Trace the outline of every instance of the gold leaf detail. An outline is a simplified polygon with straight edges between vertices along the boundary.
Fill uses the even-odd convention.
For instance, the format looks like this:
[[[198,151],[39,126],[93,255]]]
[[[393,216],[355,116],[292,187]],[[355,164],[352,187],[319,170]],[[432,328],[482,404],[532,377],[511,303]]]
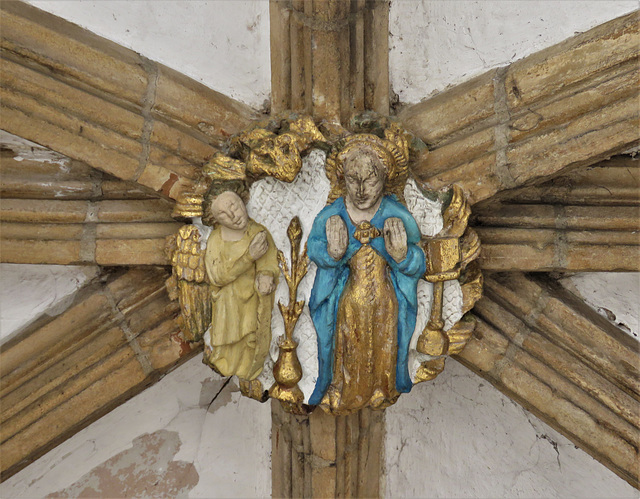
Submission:
[[[452,355],[460,353],[468,342],[472,335],[476,325],[476,319],[471,314],[467,314],[463,319],[450,328],[446,333],[449,338],[449,347],[447,353],[448,355]]]
[[[203,167],[203,173],[212,179],[220,181],[239,180],[244,180],[246,177],[245,168],[246,170],[245,164],[241,161],[229,157],[219,152],[215,154],[211,160]]]

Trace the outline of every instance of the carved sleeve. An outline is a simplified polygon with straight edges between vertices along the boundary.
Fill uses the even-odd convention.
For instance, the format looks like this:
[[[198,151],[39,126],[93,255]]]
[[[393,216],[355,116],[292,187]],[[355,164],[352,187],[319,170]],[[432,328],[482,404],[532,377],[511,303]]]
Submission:
[[[219,251],[213,244],[208,244],[205,257],[205,265],[210,282],[215,286],[222,287],[227,285],[234,281],[244,273],[251,269],[254,264],[250,257],[248,247],[243,254],[233,259],[225,259],[221,258]]]
[[[276,280],[279,275],[279,268],[277,258],[277,248],[270,233],[265,230],[267,236],[268,246],[267,252],[261,258],[256,261],[256,269],[257,273],[267,273],[273,276]]]
[[[398,270],[404,274],[410,276],[421,276],[426,270],[425,256],[421,248],[414,244],[407,244],[407,254],[404,260],[397,264]]]
[[[426,264],[425,255],[422,249],[417,244],[420,240],[420,231],[415,221],[408,211],[405,214],[403,209],[401,216],[407,235],[407,254],[404,260],[398,263],[391,259],[390,264],[393,268],[394,265],[402,274],[412,277],[421,277],[426,270]]]

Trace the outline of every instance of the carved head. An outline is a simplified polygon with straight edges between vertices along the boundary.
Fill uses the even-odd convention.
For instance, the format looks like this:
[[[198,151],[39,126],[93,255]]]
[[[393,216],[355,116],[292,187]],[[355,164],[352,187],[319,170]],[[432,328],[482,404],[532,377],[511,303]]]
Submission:
[[[238,194],[232,191],[226,191],[212,198],[208,208],[208,213],[216,223],[233,230],[243,230],[247,227],[248,221],[248,216],[245,204]]]
[[[366,210],[373,207],[380,199],[383,195],[386,177],[386,169],[381,159],[371,147],[364,146],[350,150],[346,153],[343,162],[343,176],[345,185],[346,195],[352,205],[361,210]]]
[[[371,201],[370,206],[374,205],[384,193],[395,194],[402,202],[404,185],[408,174],[407,162],[408,156],[396,146],[394,142],[384,139],[372,134],[355,134],[344,138],[334,144],[332,152],[327,156],[326,165],[326,170],[331,186],[328,203],[335,201],[339,196],[345,196],[358,208]],[[356,176],[362,180],[369,179],[368,195],[364,196],[365,187],[361,187],[362,192],[359,196],[352,181],[351,194],[347,183],[348,175],[354,181]],[[356,203],[358,197],[363,203]],[[378,178],[379,182],[374,182],[374,178]],[[361,173],[354,175],[356,171]],[[349,169],[350,175],[346,174]]]
[[[216,199],[225,193],[231,193],[236,195],[244,206],[248,200],[249,192],[244,182],[240,181],[225,181],[223,182],[216,182],[212,183],[203,198],[202,207],[202,221],[204,224],[212,227],[219,223],[226,226],[212,211]]]

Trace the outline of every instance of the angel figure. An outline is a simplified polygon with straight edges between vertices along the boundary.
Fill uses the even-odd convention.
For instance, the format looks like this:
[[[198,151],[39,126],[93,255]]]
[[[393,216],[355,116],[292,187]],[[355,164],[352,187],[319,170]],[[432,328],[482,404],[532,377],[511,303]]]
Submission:
[[[235,375],[244,380],[253,380],[261,374],[271,341],[271,316],[279,272],[277,260],[277,249],[271,236],[266,228],[248,217],[246,206],[238,194],[232,191],[224,191],[216,195],[210,194],[205,201],[205,212],[203,222],[215,226],[208,239],[204,263],[209,281],[212,303],[212,321],[210,329],[205,334],[205,351],[203,361],[224,376]]]
[[[391,142],[371,135],[361,134],[348,137],[334,152],[327,163],[333,177],[333,201],[319,213],[314,222],[308,241],[308,256],[318,267],[309,305],[318,340],[319,373],[315,389],[309,400],[310,405],[320,405],[335,414],[348,414],[364,407],[383,408],[393,404],[401,393],[410,391],[412,384],[408,370],[409,343],[416,324],[417,302],[417,283],[425,271],[425,256],[418,244],[421,236],[418,226],[409,211],[398,199],[407,177],[406,162]]]

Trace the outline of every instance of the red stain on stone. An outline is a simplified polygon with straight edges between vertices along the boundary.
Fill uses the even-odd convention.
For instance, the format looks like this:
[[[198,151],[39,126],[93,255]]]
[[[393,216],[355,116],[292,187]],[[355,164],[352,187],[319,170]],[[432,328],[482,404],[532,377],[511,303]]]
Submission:
[[[49,495],[48,498],[71,497],[77,498],[100,497],[118,498],[133,497],[165,498],[172,497],[187,497],[189,492],[199,482],[199,476],[193,463],[173,460],[181,445],[178,433],[165,430],[160,430],[153,433],[142,435],[133,440],[132,447],[117,454],[93,469],[67,488]]]
[[[178,332],[171,335],[171,340],[175,343],[179,345],[180,349],[179,357],[182,357],[190,353],[192,349],[192,345],[188,342],[183,339],[181,334]]]
[[[170,197],[170,193],[171,189],[175,183],[176,183],[179,178],[175,173],[171,173],[169,178],[163,185],[159,192],[168,197]]]

